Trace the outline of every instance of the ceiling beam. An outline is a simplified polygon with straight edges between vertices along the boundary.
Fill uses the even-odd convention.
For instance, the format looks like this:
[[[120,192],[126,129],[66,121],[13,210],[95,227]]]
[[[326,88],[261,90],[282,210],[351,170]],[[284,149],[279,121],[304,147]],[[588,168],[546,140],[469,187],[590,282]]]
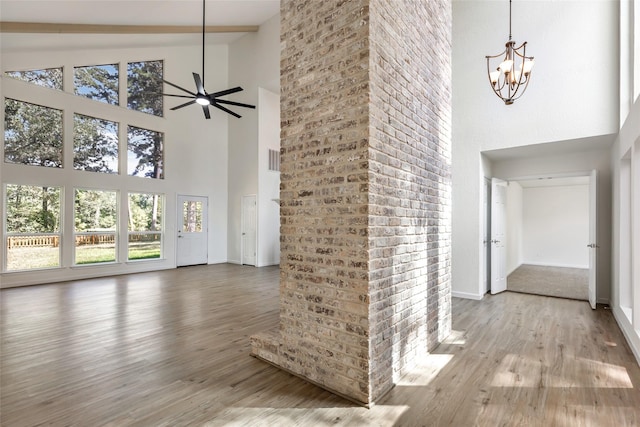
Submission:
[[[0,21],[0,33],[47,33],[70,34],[169,34],[202,33],[202,26],[191,26],[187,25],[183,26],[169,25],[120,25],[86,24],[50,23],[24,22],[14,22]],[[206,33],[258,32],[259,26],[205,26]]]

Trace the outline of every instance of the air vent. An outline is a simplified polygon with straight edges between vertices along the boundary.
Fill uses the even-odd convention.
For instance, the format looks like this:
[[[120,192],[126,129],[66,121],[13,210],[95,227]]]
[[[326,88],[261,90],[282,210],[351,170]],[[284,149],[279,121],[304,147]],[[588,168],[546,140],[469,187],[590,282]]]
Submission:
[[[275,150],[269,149],[269,170],[272,171],[280,171],[280,160],[279,151]]]

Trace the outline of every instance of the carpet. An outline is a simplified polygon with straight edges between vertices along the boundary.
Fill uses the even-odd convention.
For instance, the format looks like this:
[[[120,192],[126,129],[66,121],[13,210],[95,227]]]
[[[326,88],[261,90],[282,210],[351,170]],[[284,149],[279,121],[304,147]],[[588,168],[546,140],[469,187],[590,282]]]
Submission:
[[[587,269],[541,266],[523,264],[510,274],[507,278],[507,290],[512,291],[533,294],[565,298],[583,300],[588,300],[588,284],[589,270]]]

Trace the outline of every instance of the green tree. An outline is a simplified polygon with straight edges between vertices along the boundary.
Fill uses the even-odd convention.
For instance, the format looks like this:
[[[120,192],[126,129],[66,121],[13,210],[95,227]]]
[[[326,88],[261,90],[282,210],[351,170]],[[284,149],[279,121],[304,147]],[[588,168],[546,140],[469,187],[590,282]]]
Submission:
[[[75,214],[74,219],[76,232],[82,232],[100,229],[105,230],[115,230],[117,221],[117,213],[116,192],[112,191],[88,190],[77,189],[75,193]]]
[[[163,134],[155,131],[129,126],[128,129],[128,151],[135,159],[135,164],[129,166],[129,174],[135,176],[140,176],[159,179],[163,179]]]
[[[114,122],[76,114],[74,116],[74,168],[88,171],[108,173],[118,173],[118,124]]]
[[[108,64],[104,65],[76,67],[74,74],[74,85],[76,94],[84,97],[114,105],[118,105],[118,83],[119,79],[118,64]]]
[[[19,71],[10,71],[4,72],[7,76],[34,84],[41,86],[59,90],[63,90],[63,75],[62,68],[50,68],[50,69]]]
[[[63,145],[62,130],[62,111],[12,99],[5,98],[5,135],[4,150],[6,162],[49,167],[62,167],[62,149]]]
[[[145,61],[128,63],[127,70],[127,79],[128,93],[127,104],[130,109],[158,116],[163,116],[163,98],[162,94],[163,88],[163,61]]]
[[[20,233],[54,233],[60,231],[60,189],[56,187],[44,187],[8,184],[6,187],[7,232]]]

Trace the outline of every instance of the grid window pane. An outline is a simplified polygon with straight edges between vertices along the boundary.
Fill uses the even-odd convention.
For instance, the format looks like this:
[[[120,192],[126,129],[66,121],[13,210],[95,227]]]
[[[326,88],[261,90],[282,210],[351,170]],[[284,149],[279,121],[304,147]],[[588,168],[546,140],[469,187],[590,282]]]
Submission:
[[[108,173],[118,173],[118,123],[77,114],[74,114],[74,168],[80,170]]]
[[[127,104],[128,108],[134,110],[162,117],[163,115],[163,61],[143,61],[141,62],[132,62],[127,64],[127,87],[128,91]]]
[[[17,71],[10,71],[4,72],[6,76],[48,88],[59,90],[63,90],[63,69],[61,68],[53,68],[37,70]]]
[[[129,213],[128,224],[129,229],[128,238],[128,260],[155,259],[162,257],[162,216],[164,201],[164,196],[160,194],[129,193],[128,206]]]
[[[163,133],[136,127],[128,126],[128,174],[134,176],[163,179]]]
[[[75,210],[74,214],[75,234],[75,264],[84,264],[108,262],[116,262],[117,193],[113,191],[89,190],[75,189]]]
[[[60,203],[61,189],[57,187],[45,187],[7,184],[5,188],[6,236],[5,246],[6,252],[6,271],[14,271],[58,267],[60,266],[60,233],[61,227],[60,220],[61,216]]]
[[[59,110],[8,98],[5,98],[5,115],[4,152],[5,162],[11,163],[59,168],[63,166],[63,137],[62,122],[63,112]]]
[[[187,233],[192,232],[202,232],[202,202],[194,201],[185,201],[183,205],[183,214],[184,222],[182,231]]]
[[[74,68],[74,89],[76,95],[81,96],[98,101],[114,105],[119,105],[118,94],[118,83],[119,77],[118,64],[105,64],[107,65],[83,66]]]

